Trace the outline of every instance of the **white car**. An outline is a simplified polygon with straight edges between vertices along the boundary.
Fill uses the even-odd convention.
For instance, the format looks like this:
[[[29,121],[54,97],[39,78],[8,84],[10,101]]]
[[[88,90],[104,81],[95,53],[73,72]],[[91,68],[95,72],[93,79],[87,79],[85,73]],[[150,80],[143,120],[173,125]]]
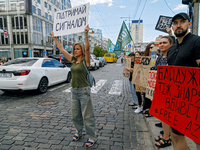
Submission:
[[[65,81],[69,83],[71,80],[71,75],[70,68],[66,67],[55,59],[47,58],[30,58],[26,57],[28,58],[18,58],[10,61],[0,66],[0,90],[7,92],[13,90],[36,90],[40,93],[44,93],[46,92],[48,87]]]
[[[95,70],[98,69],[99,69],[99,60],[97,60],[96,56],[92,54],[90,54],[90,68]]]

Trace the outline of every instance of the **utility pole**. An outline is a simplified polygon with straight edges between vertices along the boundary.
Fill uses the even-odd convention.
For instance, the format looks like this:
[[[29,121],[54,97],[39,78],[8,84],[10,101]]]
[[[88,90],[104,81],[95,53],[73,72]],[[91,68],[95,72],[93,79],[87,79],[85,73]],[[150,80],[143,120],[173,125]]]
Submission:
[[[193,30],[192,28],[193,34],[198,35],[198,31],[199,17],[199,3],[197,2],[198,3],[194,3],[194,9],[193,22],[193,28],[192,26]]]
[[[130,31],[130,18],[131,18],[129,14],[129,17],[120,17],[121,19],[125,18],[129,18],[128,22],[129,20],[129,33]],[[126,21],[126,20],[125,19],[125,21]]]

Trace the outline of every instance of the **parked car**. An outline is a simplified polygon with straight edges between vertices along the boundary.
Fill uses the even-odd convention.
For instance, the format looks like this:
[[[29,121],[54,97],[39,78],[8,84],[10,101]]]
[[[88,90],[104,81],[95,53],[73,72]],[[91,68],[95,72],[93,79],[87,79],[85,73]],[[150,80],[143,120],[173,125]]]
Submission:
[[[90,54],[90,69],[95,69],[93,70],[99,69],[99,60],[97,60],[96,56],[92,54]]]
[[[65,81],[69,83],[71,80],[71,75],[70,68],[66,67],[55,59],[47,58],[38,58],[32,57],[34,58],[18,58],[10,61],[0,66],[0,90],[7,92],[13,90],[37,90],[39,94],[40,93],[44,93],[46,92],[48,87]]]
[[[61,55],[51,55],[47,57],[55,59],[57,60],[68,67],[71,67],[72,63],[65,58],[63,54],[59,54]]]
[[[104,67],[105,63],[103,58],[102,57],[98,57],[96,58],[100,61],[99,65],[100,67]]]

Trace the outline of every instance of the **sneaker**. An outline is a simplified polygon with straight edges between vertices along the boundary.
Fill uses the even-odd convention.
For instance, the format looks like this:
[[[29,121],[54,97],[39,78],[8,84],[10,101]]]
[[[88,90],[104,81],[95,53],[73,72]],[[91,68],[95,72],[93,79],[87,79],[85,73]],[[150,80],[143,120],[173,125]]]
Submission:
[[[156,123],[155,126],[162,128],[162,123]]]
[[[139,107],[133,112],[138,113],[139,113],[143,111],[143,107],[140,107],[139,109]]]

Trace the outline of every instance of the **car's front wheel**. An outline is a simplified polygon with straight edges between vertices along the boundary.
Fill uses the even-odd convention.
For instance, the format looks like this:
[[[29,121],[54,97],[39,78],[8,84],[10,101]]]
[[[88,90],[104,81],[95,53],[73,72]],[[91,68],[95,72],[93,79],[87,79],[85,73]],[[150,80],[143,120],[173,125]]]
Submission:
[[[45,93],[47,90],[48,86],[48,82],[47,78],[44,77],[40,80],[37,90],[38,93]]]

